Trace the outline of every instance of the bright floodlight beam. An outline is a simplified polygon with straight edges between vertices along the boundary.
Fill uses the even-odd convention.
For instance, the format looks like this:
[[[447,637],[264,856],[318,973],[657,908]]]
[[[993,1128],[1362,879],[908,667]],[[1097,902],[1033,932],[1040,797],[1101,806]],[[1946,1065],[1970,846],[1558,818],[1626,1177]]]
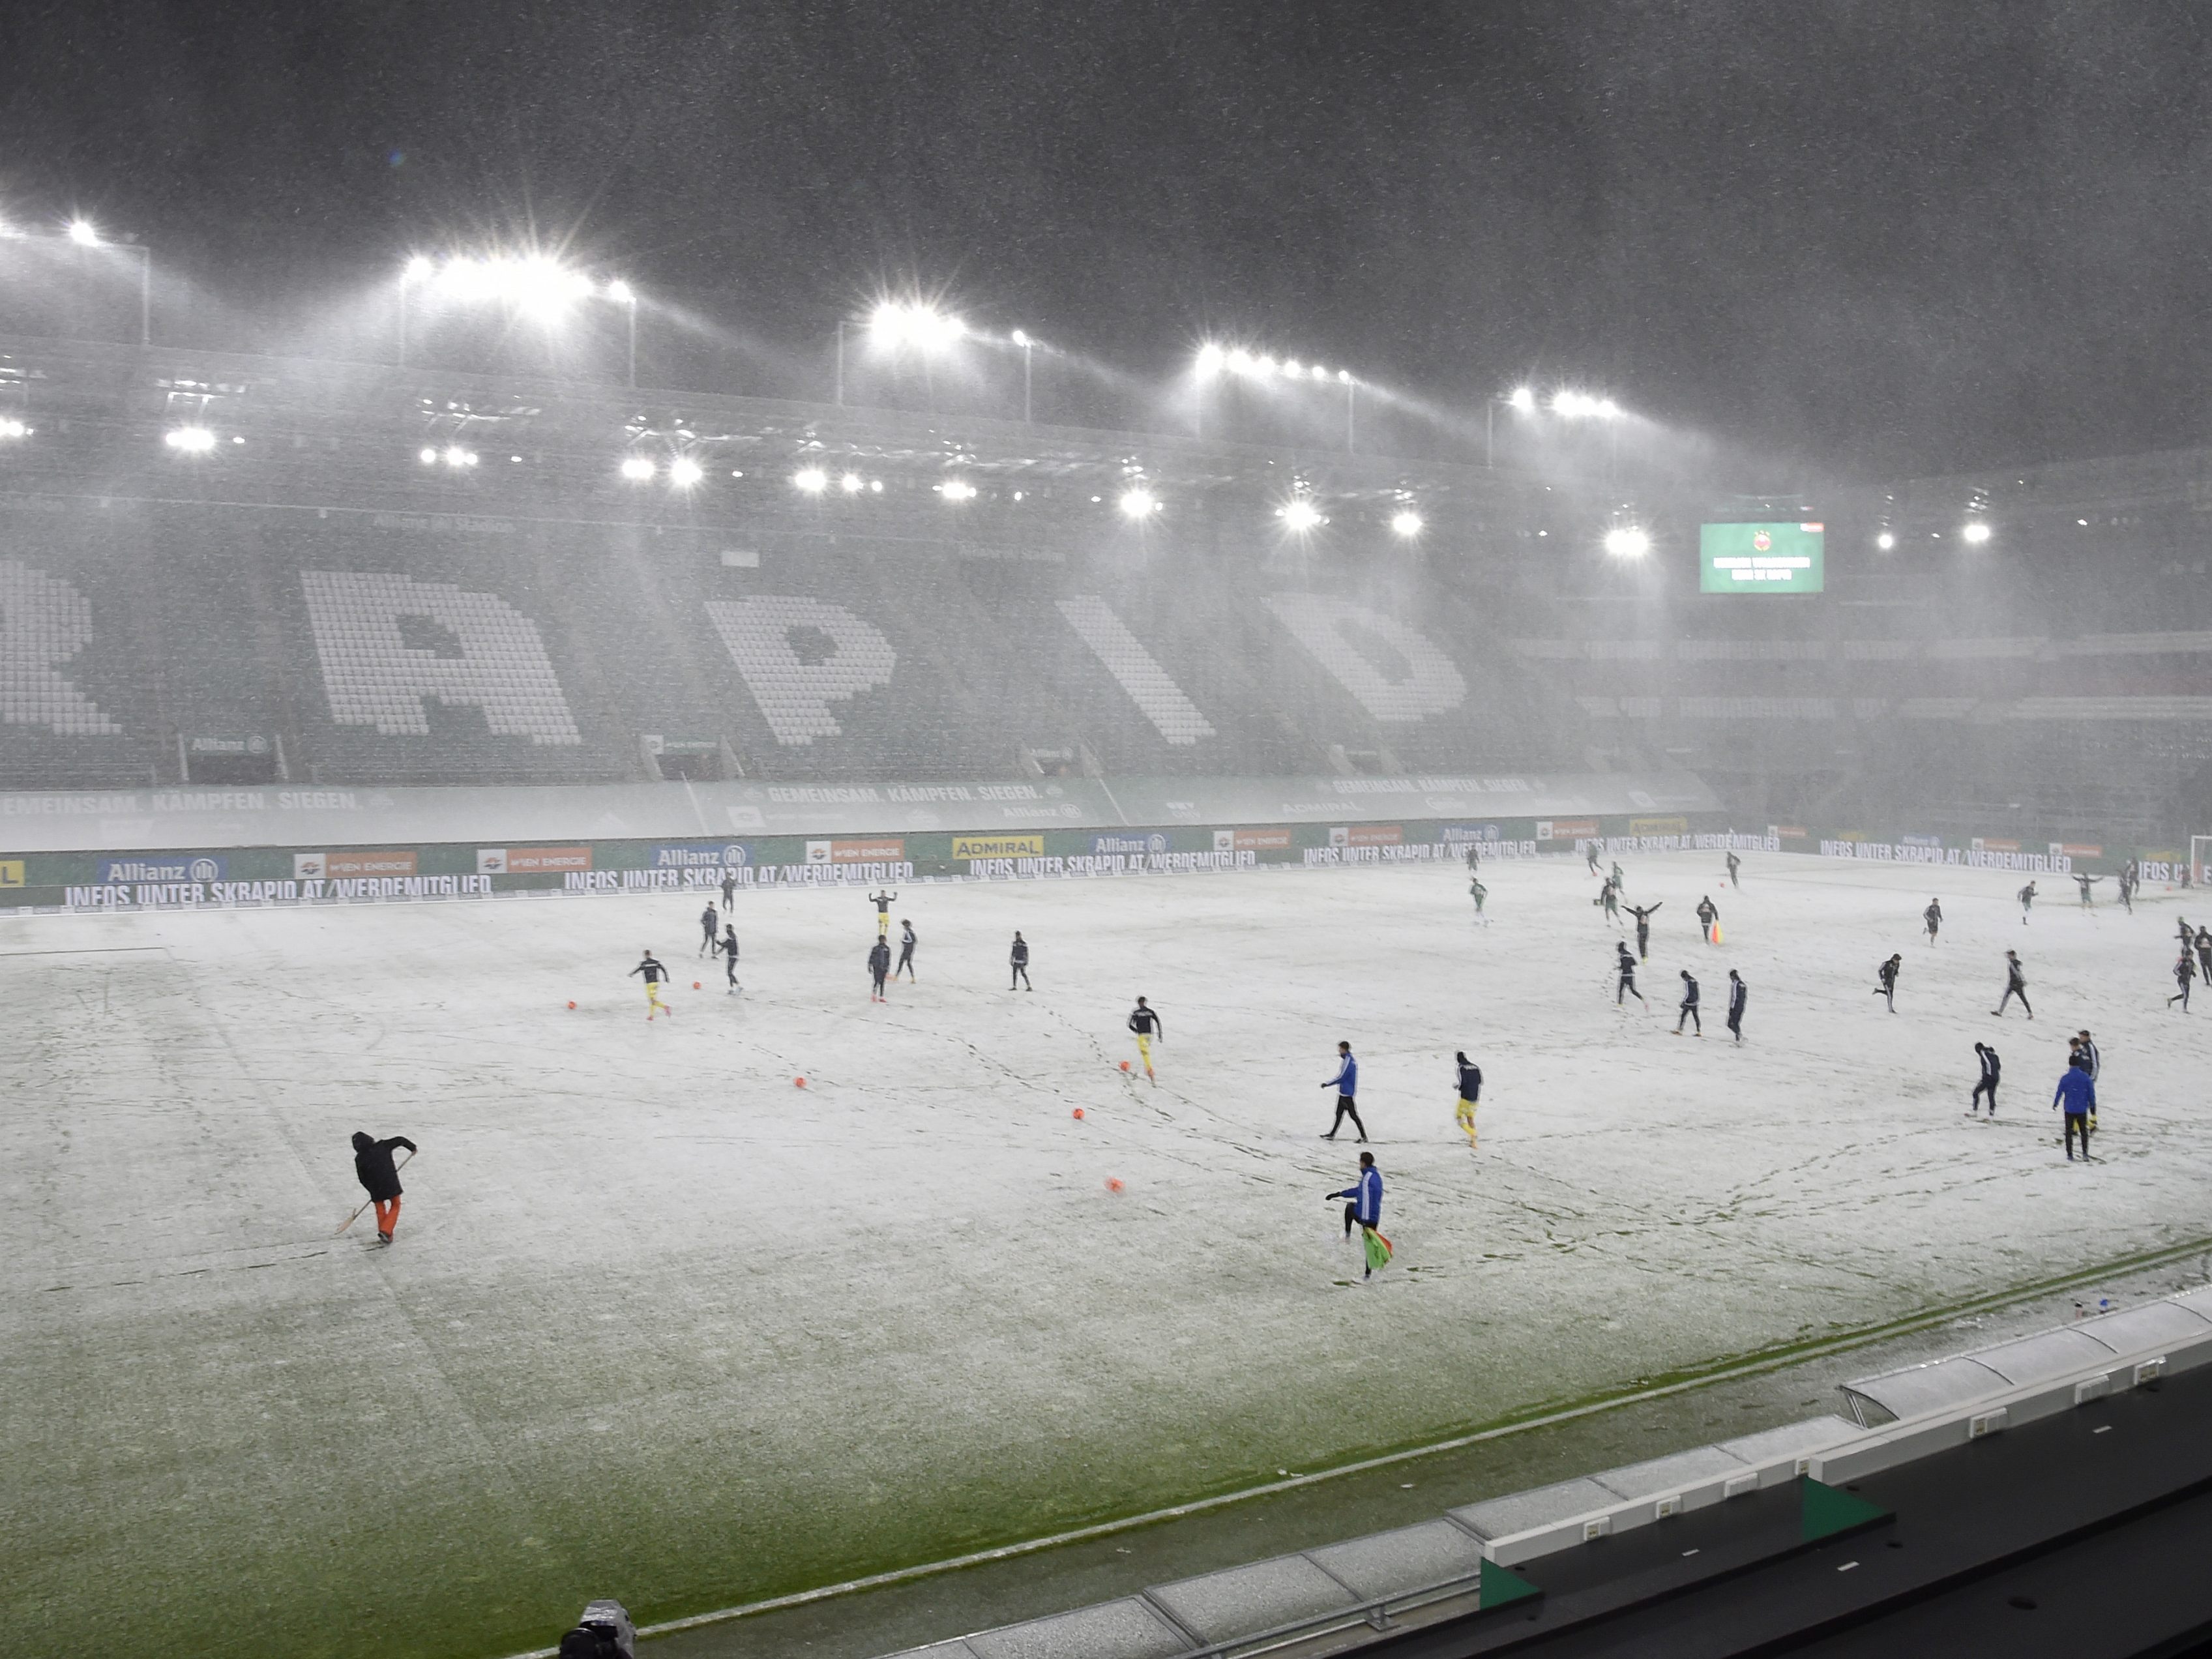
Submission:
[[[189,426],[173,429],[165,434],[164,443],[183,453],[201,454],[211,452],[216,446],[216,434],[204,427]]]
[[[885,302],[878,305],[871,314],[870,331],[889,346],[913,346],[927,351],[944,349],[966,336],[967,328],[963,319],[922,302]]]
[[[820,468],[806,467],[793,473],[792,481],[794,486],[805,494],[819,495],[827,488],[829,481],[828,474]]]
[[[633,455],[623,459],[620,465],[620,473],[623,477],[632,482],[642,482],[650,480],[655,476],[657,469],[653,461],[647,457]]]
[[[1299,498],[1291,501],[1280,509],[1280,517],[1285,527],[1293,532],[1303,533],[1310,532],[1321,524],[1322,517],[1318,508],[1309,500]]]
[[[1875,538],[1875,544],[1879,550],[1886,551],[1893,550],[1897,543],[1893,532],[1885,530],[1878,533]]]
[[[1650,540],[1647,532],[1638,526],[1617,526],[1608,531],[1604,538],[1605,551],[1616,557],[1639,559],[1646,556],[1650,550]]]
[[[1969,521],[1963,527],[1960,533],[1963,540],[1971,544],[1978,545],[1987,543],[1991,538],[1992,532],[1991,526],[1984,520],[1977,519]]]
[[[1526,386],[1516,386],[1507,399],[1510,407],[1522,413],[1534,412],[1536,407],[1536,398],[1533,389]]]
[[[858,474],[849,471],[842,475],[839,484],[843,492],[848,495],[859,494],[864,487],[864,481]]]
[[[1217,343],[1208,342],[1200,346],[1195,356],[1195,368],[1200,376],[1210,379],[1219,374],[1227,365],[1228,354]]]
[[[668,471],[670,484],[680,489],[690,489],[700,483],[704,477],[703,469],[697,461],[687,457],[679,457],[671,462]]]
[[[1403,509],[1394,514],[1390,521],[1390,526],[1394,533],[1403,538],[1411,538],[1419,536],[1424,527],[1424,521],[1419,514],[1411,509]]]
[[[1156,497],[1148,490],[1140,487],[1133,487],[1122,493],[1117,504],[1123,515],[1133,520],[1142,520],[1157,512],[1159,505]]]
[[[101,240],[98,229],[90,221],[81,216],[72,219],[69,223],[66,233],[70,240],[82,246],[98,246]]]

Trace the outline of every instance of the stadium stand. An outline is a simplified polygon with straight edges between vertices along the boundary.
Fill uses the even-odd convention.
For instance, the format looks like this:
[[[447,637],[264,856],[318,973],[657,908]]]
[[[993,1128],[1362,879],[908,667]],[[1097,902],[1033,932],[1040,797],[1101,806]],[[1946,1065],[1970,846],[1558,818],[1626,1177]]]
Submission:
[[[1591,527],[1613,507],[1563,484],[1449,466],[726,398],[689,398],[349,365],[0,341],[0,362],[40,434],[0,449],[0,770],[15,787],[76,788],[243,775],[365,784],[617,781],[684,774],[826,781],[1006,775],[1020,770],[1168,775],[1686,767],[1704,775],[1746,820],[2045,825],[2146,833],[2212,816],[2212,618],[2197,544],[2204,458],[2186,453],[1978,480],[1923,480],[1837,504],[1826,594],[1777,599],[1695,595],[1662,558],[1632,568],[1599,556]],[[1328,526],[1309,538],[1283,534],[1275,511],[1291,482],[1331,506]],[[161,444],[179,409],[223,440],[196,463]],[[1117,514],[1113,494],[1139,475],[1163,505],[1141,525]],[[669,454],[714,462],[696,495],[666,488]],[[2001,524],[1999,537],[1971,552],[1949,538],[1963,511]],[[1389,514],[1416,496],[1428,527],[1414,544],[1389,534]],[[1681,526],[1711,511],[1680,491],[1644,511]],[[1874,523],[1897,527],[1895,555],[1871,556]],[[619,476],[624,456],[657,461],[650,483]]]

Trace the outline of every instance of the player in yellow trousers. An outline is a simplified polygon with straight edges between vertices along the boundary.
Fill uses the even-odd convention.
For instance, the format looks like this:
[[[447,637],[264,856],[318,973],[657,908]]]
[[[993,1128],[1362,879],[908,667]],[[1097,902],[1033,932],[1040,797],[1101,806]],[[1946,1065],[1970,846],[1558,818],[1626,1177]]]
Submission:
[[[1164,1024],[1157,1012],[1150,1008],[1145,997],[1139,996],[1127,1022],[1127,1027],[1133,1034],[1146,1076],[1156,1086],[1157,1081],[1152,1061],[1152,1044],[1155,1036],[1164,1042]]]
[[[1455,1114],[1456,1125],[1468,1137],[1472,1150],[1477,1146],[1475,1115],[1482,1079],[1479,1066],[1470,1062],[1462,1050],[1456,1054],[1458,1073],[1458,1098]]]
[[[659,983],[668,976],[668,970],[652,954],[649,949],[645,951],[640,963],[630,971],[632,975],[642,975],[648,999],[648,1023],[654,1018],[656,1012],[669,1014],[672,1019],[672,1009],[659,1000]]]

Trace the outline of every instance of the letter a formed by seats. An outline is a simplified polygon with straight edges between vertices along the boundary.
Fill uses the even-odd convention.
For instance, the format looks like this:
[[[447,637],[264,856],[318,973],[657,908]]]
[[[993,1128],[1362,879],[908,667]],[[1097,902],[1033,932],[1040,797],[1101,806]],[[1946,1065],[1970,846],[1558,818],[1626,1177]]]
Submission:
[[[553,746],[577,745],[581,738],[536,624],[502,599],[448,584],[420,582],[395,573],[307,570],[301,573],[308,615],[333,719],[341,723],[372,726],[384,735],[428,735],[425,698],[481,708],[490,732]],[[451,634],[460,647],[458,657],[409,646],[399,626],[404,618],[424,619]]]

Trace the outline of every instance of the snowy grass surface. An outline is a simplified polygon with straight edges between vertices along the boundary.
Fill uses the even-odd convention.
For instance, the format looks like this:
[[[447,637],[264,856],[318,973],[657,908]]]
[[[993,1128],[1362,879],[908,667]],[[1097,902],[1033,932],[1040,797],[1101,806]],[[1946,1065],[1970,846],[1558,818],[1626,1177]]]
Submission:
[[[745,997],[694,955],[698,900],[634,898],[2,921],[0,1339],[9,1445],[0,1462],[0,1607],[20,1640],[45,1654],[488,1655],[546,1644],[597,1593],[659,1620],[1170,1505],[2027,1284],[2208,1234],[2203,1015],[2166,1012],[2178,894],[2086,915],[2053,890],[2023,928],[2007,876],[1755,857],[1732,894],[1705,854],[1632,861],[1629,898],[1663,901],[1643,984],[1652,1010],[1613,1008],[1611,941],[1579,864],[1486,866],[1492,926],[1474,927],[1462,873],[1438,867],[908,889],[923,979],[872,1006],[863,964],[874,917],[857,890],[749,893],[738,902]],[[1354,1042],[1398,1261],[1366,1289],[1325,1191],[1350,1183],[1357,1147],[1322,1143],[1337,1037]],[[356,1127],[420,1141],[395,1249],[331,1231],[359,1199],[346,1141]],[[2100,1164],[2066,1164],[2048,1097],[2081,1025],[2104,1049]],[[1136,993],[1165,1016],[1158,1090],[1119,1072]],[[647,944],[679,972],[676,1020],[647,1024],[630,966]],[[1977,1037],[1997,1042],[2007,1069],[1999,1122],[1966,1121]],[[1453,1049],[1485,1066],[1479,1153],[1453,1129]],[[2007,946],[2023,951],[2039,1019],[1991,1019]],[[1671,1036],[1677,969],[1704,981],[1707,1036]],[[1006,991],[1006,943],[1018,926],[1034,945],[1034,994]],[[1752,987],[1745,1046],[1721,1030],[1729,966]],[[1890,949],[1906,953],[1896,1016],[1868,993]],[[1703,945],[1690,911],[1705,890],[1722,906],[1726,946]],[[1949,919],[1939,948],[1920,941],[1918,912],[1937,891]]]

